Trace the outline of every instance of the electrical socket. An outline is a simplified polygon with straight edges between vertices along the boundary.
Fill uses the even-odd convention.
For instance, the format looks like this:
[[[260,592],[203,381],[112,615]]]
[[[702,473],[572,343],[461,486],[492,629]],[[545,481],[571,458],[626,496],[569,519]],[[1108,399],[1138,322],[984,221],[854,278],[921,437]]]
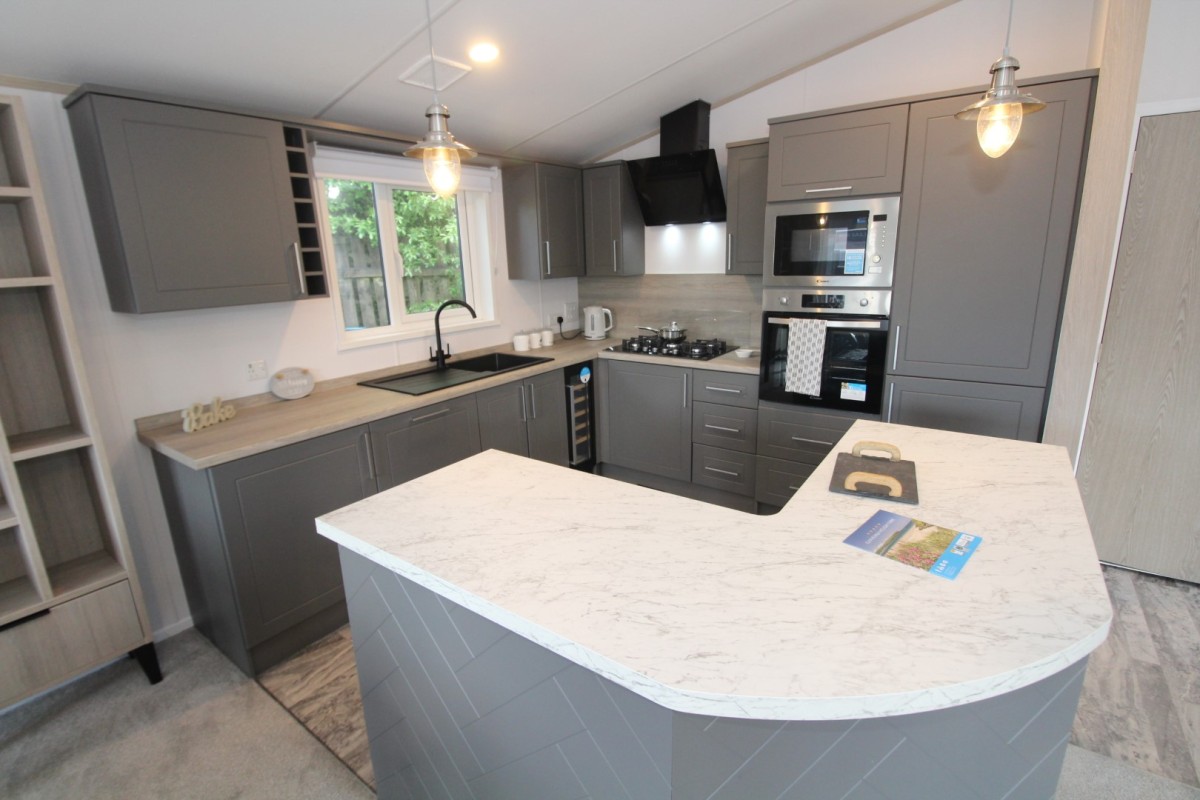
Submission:
[[[255,360],[247,363],[246,368],[246,377],[247,381],[253,381],[266,379],[267,375],[267,370],[265,360]]]
[[[579,306],[578,302],[565,302],[563,309],[563,315],[567,324],[578,323],[579,319]]]

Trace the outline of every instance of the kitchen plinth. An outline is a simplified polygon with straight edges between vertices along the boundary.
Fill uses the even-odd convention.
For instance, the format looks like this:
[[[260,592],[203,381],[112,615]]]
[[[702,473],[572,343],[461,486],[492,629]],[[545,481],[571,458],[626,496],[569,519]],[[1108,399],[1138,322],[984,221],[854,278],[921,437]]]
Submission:
[[[917,465],[921,504],[906,506],[827,492],[834,457],[827,458],[778,515],[759,517],[494,452],[479,455],[320,518],[317,528],[339,546],[380,796],[430,796],[422,782],[440,780],[452,795],[463,785],[480,796],[709,797],[943,797],[1050,798],[1054,793],[1088,655],[1106,637],[1112,613],[1067,455],[1062,448],[859,420],[834,451],[863,439],[891,441]],[[850,547],[842,540],[881,507],[982,536],[983,543],[957,580],[948,581]]]

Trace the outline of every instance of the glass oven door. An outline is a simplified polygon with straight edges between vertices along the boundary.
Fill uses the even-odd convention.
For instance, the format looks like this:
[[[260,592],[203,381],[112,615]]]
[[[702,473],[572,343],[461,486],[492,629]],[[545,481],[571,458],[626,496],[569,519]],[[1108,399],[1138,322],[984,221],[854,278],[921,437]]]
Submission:
[[[787,313],[769,312],[764,315],[759,398],[772,401],[859,412],[870,415],[880,414],[882,402],[889,321],[886,317],[869,317],[815,313]],[[786,390],[786,377],[789,355],[789,324],[792,319],[820,319],[825,321],[825,339],[820,368],[820,393],[816,395],[800,394]]]

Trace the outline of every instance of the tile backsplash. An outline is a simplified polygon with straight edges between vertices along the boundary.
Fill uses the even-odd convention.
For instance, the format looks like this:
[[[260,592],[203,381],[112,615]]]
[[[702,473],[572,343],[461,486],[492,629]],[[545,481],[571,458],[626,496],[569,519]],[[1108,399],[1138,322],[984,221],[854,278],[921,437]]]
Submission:
[[[758,276],[694,275],[646,275],[633,277],[591,277],[578,279],[579,308],[596,305],[612,309],[615,327],[609,334],[618,340],[639,333],[638,326],[665,327],[674,321],[687,330],[687,338],[723,338],[730,347],[759,347],[761,331],[762,278]]]

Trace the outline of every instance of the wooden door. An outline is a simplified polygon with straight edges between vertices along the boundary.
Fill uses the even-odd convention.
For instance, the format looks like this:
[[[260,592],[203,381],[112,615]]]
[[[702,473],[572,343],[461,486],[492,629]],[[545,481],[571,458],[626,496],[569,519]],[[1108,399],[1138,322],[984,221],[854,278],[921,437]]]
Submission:
[[[1101,560],[1193,582],[1200,581],[1200,394],[1200,202],[1200,111],[1143,118],[1139,131],[1135,166],[1131,179],[1103,339],[1077,475]]]

